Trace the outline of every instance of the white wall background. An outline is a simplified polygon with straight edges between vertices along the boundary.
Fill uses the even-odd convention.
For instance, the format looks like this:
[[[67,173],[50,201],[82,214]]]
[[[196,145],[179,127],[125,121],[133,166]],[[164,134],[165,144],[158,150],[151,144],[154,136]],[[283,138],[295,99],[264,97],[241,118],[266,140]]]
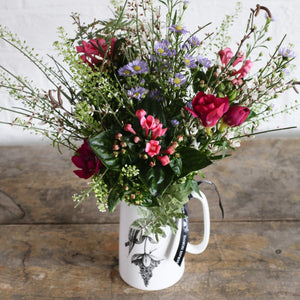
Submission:
[[[55,54],[52,47],[53,41],[57,40],[57,28],[62,25],[68,32],[72,33],[74,29],[70,16],[71,12],[79,12],[83,21],[90,22],[95,18],[100,18],[104,19],[111,15],[109,0],[92,0],[86,1],[74,0],[0,0],[0,23],[9,27],[12,31],[17,33],[22,40],[26,40],[29,45],[42,55]],[[287,43],[294,43],[296,55],[300,57],[300,0],[264,0],[258,4],[266,6],[270,9],[276,20],[273,24],[270,34],[273,38],[272,42],[274,46],[278,44],[284,34],[288,33]],[[185,18],[185,24],[190,31],[211,21],[214,23],[208,31],[212,31],[222,20],[225,14],[230,14],[235,10],[236,0],[191,0]],[[25,63],[25,59],[0,40],[0,64],[6,67],[15,73],[24,74],[31,78],[40,86],[47,87],[47,82],[31,64]],[[0,145],[24,144],[41,141],[40,137],[36,137],[19,129],[0,124]],[[263,130],[280,127],[297,126],[297,129],[277,133],[277,135],[295,135],[300,137],[300,109],[288,115],[281,115],[259,129]],[[243,10],[238,22],[232,33],[232,40],[237,42],[241,39],[247,20],[250,8],[255,8],[259,0],[242,1]],[[290,91],[277,100],[280,108],[296,99],[300,99],[300,95]],[[1,106],[8,106],[13,105],[13,101],[0,88],[0,100]],[[0,121],[12,121],[12,115],[2,111],[0,115]],[[300,80],[300,58],[296,58],[297,70],[294,76]]]

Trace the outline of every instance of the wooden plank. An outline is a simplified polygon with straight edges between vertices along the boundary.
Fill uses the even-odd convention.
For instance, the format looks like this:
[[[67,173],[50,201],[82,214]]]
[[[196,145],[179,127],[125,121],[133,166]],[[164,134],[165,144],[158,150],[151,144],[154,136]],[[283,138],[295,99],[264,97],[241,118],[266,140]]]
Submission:
[[[112,215],[99,213],[95,207],[95,199],[90,199],[75,209],[72,199],[73,194],[87,187],[86,181],[78,178],[71,171],[75,169],[70,160],[72,155],[71,151],[63,151],[62,156],[54,149],[46,145],[36,145],[23,147],[0,147],[0,224],[19,223],[117,223],[119,218],[118,211]],[[231,157],[217,162],[204,170],[205,178],[214,182],[218,187],[223,199],[226,220],[299,219],[300,208],[297,204],[300,200],[300,158],[299,154],[300,146],[300,139],[294,138],[284,139],[258,139],[245,142]],[[221,216],[216,194],[211,187],[203,185],[202,188],[207,195],[209,201],[212,219],[220,220]],[[195,202],[191,204],[190,215],[191,219],[196,221],[201,219],[200,205]]]
[[[187,254],[185,273],[181,281],[171,288],[157,292],[144,292],[130,287],[121,280],[118,271],[118,225],[1,225],[0,230],[0,299],[8,299],[126,299],[173,299],[228,299],[232,300],[239,299],[300,299],[300,241],[299,222],[283,222],[218,222],[212,223],[211,238],[207,249],[202,255],[195,255]],[[201,223],[193,223],[191,237],[192,242],[200,239],[201,233]]]

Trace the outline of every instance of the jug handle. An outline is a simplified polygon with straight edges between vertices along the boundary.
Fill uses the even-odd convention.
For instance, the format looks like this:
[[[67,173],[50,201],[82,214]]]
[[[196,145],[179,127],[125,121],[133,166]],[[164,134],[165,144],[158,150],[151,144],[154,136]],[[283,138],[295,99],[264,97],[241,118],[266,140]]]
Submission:
[[[186,251],[192,254],[199,254],[203,252],[206,248],[208,244],[210,235],[210,219],[209,208],[208,204],[207,199],[203,192],[199,191],[200,195],[194,191],[191,192],[192,197],[200,201],[202,205],[203,210],[204,226],[204,233],[202,241],[198,244],[194,245],[189,243],[187,245]]]

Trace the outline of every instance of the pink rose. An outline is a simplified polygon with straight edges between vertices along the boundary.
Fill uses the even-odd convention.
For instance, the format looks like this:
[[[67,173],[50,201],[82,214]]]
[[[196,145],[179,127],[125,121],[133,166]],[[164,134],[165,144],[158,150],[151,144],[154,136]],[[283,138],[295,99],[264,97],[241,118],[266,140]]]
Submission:
[[[162,164],[164,166],[168,165],[170,162],[168,155],[164,155],[166,156],[157,156],[156,159],[158,159]]]
[[[193,98],[192,105],[192,109],[185,107],[193,116],[199,118],[199,119],[204,127],[214,127],[221,117],[226,113],[229,108],[229,101],[227,97],[222,98],[218,98],[213,95],[207,95],[201,91]]]
[[[228,125],[232,127],[235,127],[241,125],[247,118],[250,112],[250,110],[246,107],[244,107],[237,105],[233,106],[232,105],[223,117],[223,122]]]
[[[93,151],[89,146],[86,140],[84,140],[84,142],[82,146],[77,150],[75,155],[72,157],[72,161],[75,166],[81,169],[82,170],[75,170],[74,172],[78,177],[82,178],[87,179],[94,175],[95,174],[97,174],[99,170],[103,165],[99,158],[95,155]]]
[[[155,156],[155,155],[159,154],[161,147],[159,144],[159,141],[151,140],[149,140],[151,141],[146,144],[145,152],[151,157]]]

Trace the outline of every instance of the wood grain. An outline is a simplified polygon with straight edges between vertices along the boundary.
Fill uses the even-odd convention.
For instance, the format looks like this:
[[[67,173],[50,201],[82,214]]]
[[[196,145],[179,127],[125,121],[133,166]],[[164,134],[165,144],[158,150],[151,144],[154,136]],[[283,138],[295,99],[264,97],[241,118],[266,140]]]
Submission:
[[[87,181],[78,178],[71,172],[75,169],[70,160],[72,155],[71,151],[64,151],[62,156],[54,149],[46,145],[25,147],[0,147],[0,224],[37,223],[117,223],[119,219],[118,209],[113,215],[106,213],[99,213],[96,208],[95,199],[91,198],[75,209],[72,199],[72,195],[87,187]],[[300,202],[300,142],[298,138],[288,139],[258,139],[245,142],[231,157],[217,162],[204,170],[205,178],[215,183],[221,193],[224,207],[226,220],[299,219],[300,209],[296,204]],[[220,220],[221,216],[215,191],[209,185],[201,185],[201,189],[206,193],[209,202],[212,219]],[[192,220],[197,221],[201,219],[201,209],[198,203],[194,201],[191,205],[190,216]]]
[[[205,252],[200,255],[186,254],[186,270],[180,282],[168,289],[156,292],[144,292],[130,287],[121,280],[118,271],[118,226],[119,214],[118,209],[113,215],[98,212],[95,205],[95,199],[90,199],[75,209],[71,196],[87,186],[86,181],[78,179],[72,172],[74,168],[70,160],[72,153],[65,150],[61,156],[56,150],[44,145],[20,147],[0,147],[0,299],[9,300],[61,299],[72,300],[99,299],[126,300],[147,299],[194,300],[198,299],[217,300],[238,300],[242,299],[269,300],[281,299],[288,300],[300,300],[300,155],[300,139],[295,138],[281,139],[260,139],[248,141],[229,158],[224,159],[205,169],[206,179],[214,182],[221,192],[226,218],[222,220],[215,191],[208,185],[200,185],[208,199],[212,218],[210,243]],[[189,240],[194,244],[201,239],[203,228],[200,204],[196,200],[189,203],[191,235]]]
[[[289,299],[297,299],[300,295],[299,277],[300,257],[300,247],[299,222],[246,222],[224,223],[217,222],[212,224],[212,232],[208,249],[201,255],[187,254],[185,274],[179,283],[168,289],[157,292],[143,292],[130,287],[121,280],[118,271],[118,225],[106,225],[102,224],[88,225],[1,225],[0,264],[0,299],[152,299]],[[192,242],[201,239],[201,228],[200,223],[192,223]]]

